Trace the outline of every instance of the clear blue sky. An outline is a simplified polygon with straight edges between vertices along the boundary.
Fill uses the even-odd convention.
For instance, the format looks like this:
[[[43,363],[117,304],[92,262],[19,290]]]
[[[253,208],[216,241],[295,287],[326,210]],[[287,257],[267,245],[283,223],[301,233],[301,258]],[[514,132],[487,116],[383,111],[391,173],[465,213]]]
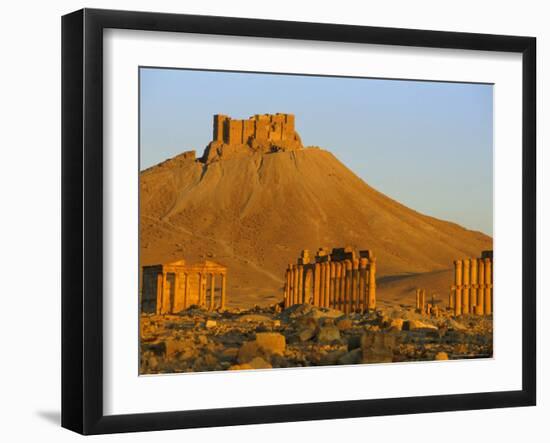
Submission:
[[[305,145],[316,145],[329,150],[371,186],[417,211],[443,219],[492,235],[493,215],[493,85],[411,81],[219,72],[142,68],[140,87],[140,121],[141,167],[143,169],[190,149],[195,149],[199,157],[212,136],[212,116],[218,112],[236,118],[247,118],[253,114],[282,112],[295,114],[297,130]]]

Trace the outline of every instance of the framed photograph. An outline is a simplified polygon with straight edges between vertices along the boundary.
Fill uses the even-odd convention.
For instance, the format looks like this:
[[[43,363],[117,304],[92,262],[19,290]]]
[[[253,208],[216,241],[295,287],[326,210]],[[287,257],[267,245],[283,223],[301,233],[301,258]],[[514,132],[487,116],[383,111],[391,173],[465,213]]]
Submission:
[[[83,9],[62,18],[62,426],[83,434],[93,434],[523,406],[536,404],[536,253],[535,38],[236,18]]]

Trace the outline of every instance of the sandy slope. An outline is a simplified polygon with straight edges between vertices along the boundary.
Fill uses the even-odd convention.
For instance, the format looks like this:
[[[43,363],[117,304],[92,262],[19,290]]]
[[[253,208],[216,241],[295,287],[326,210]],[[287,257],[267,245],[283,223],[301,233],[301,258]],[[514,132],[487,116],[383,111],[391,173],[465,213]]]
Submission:
[[[492,239],[486,235],[418,213],[385,196],[368,185],[327,151],[319,149],[306,149],[299,151],[245,156],[206,165],[180,156],[149,169],[141,173],[141,265],[159,263],[182,258],[192,261],[210,259],[228,266],[228,292],[230,305],[244,305],[271,302],[279,298],[286,265],[295,261],[301,249],[316,250],[319,246],[333,247],[349,245],[362,249],[372,249],[378,258],[378,277],[407,274],[430,273],[451,268],[454,258],[479,255],[481,250],[492,248]],[[411,296],[408,288],[415,280],[411,276],[400,283],[380,280],[381,297],[384,287],[397,287],[404,298]],[[451,281],[444,272],[426,278],[447,289]]]
[[[416,301],[416,288],[422,288],[426,290],[426,301],[430,302],[433,296],[435,300],[439,300],[439,306],[446,307],[448,303],[448,298],[450,287],[454,277],[454,271],[451,269],[401,276],[390,276],[380,277],[377,282],[377,301],[391,305],[402,304],[415,307]]]

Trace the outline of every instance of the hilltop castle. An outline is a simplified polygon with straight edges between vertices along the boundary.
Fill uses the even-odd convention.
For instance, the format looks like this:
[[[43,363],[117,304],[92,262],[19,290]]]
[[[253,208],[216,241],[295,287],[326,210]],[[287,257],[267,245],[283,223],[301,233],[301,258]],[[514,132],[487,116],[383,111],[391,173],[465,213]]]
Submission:
[[[203,163],[208,163],[221,159],[226,159],[236,154],[260,152],[265,153],[303,149],[300,137],[295,130],[295,118],[293,114],[278,114],[258,114],[244,120],[236,120],[225,115],[215,114],[213,120],[213,139],[208,145],[202,158]]]

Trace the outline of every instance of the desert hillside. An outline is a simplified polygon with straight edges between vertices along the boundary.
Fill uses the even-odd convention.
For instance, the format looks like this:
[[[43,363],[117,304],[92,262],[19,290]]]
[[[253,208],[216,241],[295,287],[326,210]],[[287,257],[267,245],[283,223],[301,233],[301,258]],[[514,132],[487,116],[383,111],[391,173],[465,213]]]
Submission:
[[[271,303],[281,298],[284,273],[288,263],[294,262],[303,248],[313,252],[322,246],[331,248],[348,245],[361,249],[372,249],[377,257],[380,297],[384,294],[384,286],[392,285],[406,298],[411,295],[408,288],[425,281],[433,281],[435,291],[446,291],[452,277],[451,272],[437,273],[451,268],[453,259],[479,255],[483,249],[492,249],[492,239],[484,234],[466,229],[456,224],[426,216],[408,208],[375,190],[357,176],[328,151],[316,148],[307,148],[302,150],[259,153],[204,164],[186,153],[141,172],[141,226],[140,231],[141,265],[169,262],[183,258],[191,262],[208,259],[228,266],[228,296],[229,306]]]

